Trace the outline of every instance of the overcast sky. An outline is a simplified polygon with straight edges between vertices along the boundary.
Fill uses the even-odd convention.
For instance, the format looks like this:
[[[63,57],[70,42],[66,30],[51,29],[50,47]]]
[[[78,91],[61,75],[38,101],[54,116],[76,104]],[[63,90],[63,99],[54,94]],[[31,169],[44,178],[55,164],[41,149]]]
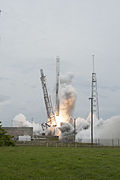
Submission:
[[[0,18],[0,118],[4,126],[9,126],[15,115],[22,113],[30,120],[34,117],[34,121],[38,122],[42,122],[46,120],[46,113],[40,79],[39,78],[40,74],[39,69],[44,68],[45,73],[47,76],[47,81],[50,94],[55,94],[55,58],[58,54],[61,59],[61,74],[65,74],[70,71],[74,74],[73,85],[77,92],[77,100],[74,115],[77,117],[86,117],[89,113],[89,101],[91,80],[92,64],[92,59],[91,55],[95,53],[95,69],[97,73],[100,111],[101,117],[105,119],[115,115],[119,115],[120,101],[120,18],[120,0],[0,0],[0,8],[2,11]]]

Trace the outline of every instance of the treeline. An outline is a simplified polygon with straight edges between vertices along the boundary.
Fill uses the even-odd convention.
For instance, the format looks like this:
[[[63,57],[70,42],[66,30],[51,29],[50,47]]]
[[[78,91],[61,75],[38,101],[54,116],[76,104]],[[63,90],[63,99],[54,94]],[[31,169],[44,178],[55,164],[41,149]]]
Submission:
[[[15,143],[12,139],[13,137],[7,134],[7,133],[2,127],[1,121],[0,123],[0,146],[15,146]]]

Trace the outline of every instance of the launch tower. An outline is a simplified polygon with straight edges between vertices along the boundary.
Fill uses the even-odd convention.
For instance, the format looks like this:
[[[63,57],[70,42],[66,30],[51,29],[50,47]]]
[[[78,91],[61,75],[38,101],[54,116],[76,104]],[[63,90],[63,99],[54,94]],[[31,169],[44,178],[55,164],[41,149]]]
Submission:
[[[57,57],[56,60],[56,99],[55,112],[56,116],[59,116],[59,102],[60,104],[59,99],[59,89],[60,79],[59,81],[60,77],[59,79],[60,74],[59,70],[60,72],[60,70],[59,66],[61,65],[59,65],[60,61],[59,57]]]
[[[92,55],[93,59],[93,65],[92,80],[92,84],[91,93],[91,97],[89,98],[91,101],[91,144],[93,144],[94,140],[94,131],[93,133],[94,129],[94,115],[96,116],[99,121],[99,106],[98,99],[97,84],[97,79],[95,71],[94,58],[95,55]]]
[[[93,99],[93,115],[94,113],[99,121],[99,105],[98,98],[97,83],[97,79],[95,71],[94,58],[95,55],[92,55],[93,59],[93,66],[92,81],[92,89],[91,96]]]
[[[43,72],[43,69],[40,70],[41,74],[41,79],[40,77],[42,85],[42,86],[44,97],[45,104],[48,118],[48,120],[47,124],[50,125],[52,125],[50,124],[57,122],[55,120],[55,116],[52,105],[51,100],[50,96],[49,98],[46,82],[46,77]]]

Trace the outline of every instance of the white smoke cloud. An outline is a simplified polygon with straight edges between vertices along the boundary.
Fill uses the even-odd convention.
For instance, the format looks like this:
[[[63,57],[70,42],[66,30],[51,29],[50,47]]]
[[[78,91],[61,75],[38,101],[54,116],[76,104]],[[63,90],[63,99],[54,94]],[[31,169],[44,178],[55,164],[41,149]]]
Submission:
[[[73,74],[69,73],[65,76],[62,76],[60,82],[60,116],[63,121],[64,122],[65,122],[69,123],[71,118],[75,103],[76,97],[76,92],[74,88],[71,84],[73,77],[74,77]]]
[[[78,117],[76,120],[76,124],[77,130],[78,132],[84,130],[84,129],[88,129],[89,125],[90,127],[90,122],[88,120]]]
[[[105,139],[115,139],[120,138],[120,127],[119,129],[120,125],[120,116],[114,116],[116,117],[112,117],[109,119],[105,120],[100,124],[97,125],[95,131],[95,136],[96,138]]]
[[[72,80],[74,77],[73,73],[70,72],[68,73],[67,74],[63,76],[63,74],[60,78],[60,84],[62,85],[66,85],[64,86],[71,84]]]
[[[102,141],[103,144],[107,144],[108,142],[104,140],[109,140],[112,142],[111,140],[113,139],[119,139],[120,137],[120,128],[119,130],[120,124],[120,116],[116,116],[106,120],[101,120],[103,119],[97,120],[95,117],[94,124],[94,139],[98,139],[103,140],[105,141]],[[90,142],[90,123],[89,118],[86,119],[78,117],[76,120],[76,128],[77,132],[76,137],[76,141],[78,141],[82,140],[82,142]],[[61,126],[61,127],[56,128],[52,127],[48,128],[46,132],[46,135],[59,135],[60,137],[60,139],[65,139],[65,138],[73,135],[74,133],[74,128],[73,124],[63,122]],[[43,130],[40,124],[34,122],[30,122],[26,120],[26,117],[22,114],[18,114],[13,120],[13,126],[16,127],[33,127],[34,136],[35,135],[41,135],[43,132]]]
[[[73,142],[74,135],[73,137],[74,131],[74,126],[73,128],[72,124],[63,122],[61,126],[59,128],[60,131],[59,138],[61,140],[64,142],[68,142],[72,141]]]
[[[12,122],[12,126],[15,127],[33,127],[33,133],[36,135],[41,135],[43,132],[43,130],[40,124],[33,122],[31,122],[27,121],[25,116],[21,113],[17,115],[16,115]]]
[[[95,118],[94,121],[94,139],[106,140],[119,139],[120,137],[120,128],[119,130],[120,124],[120,116],[115,116],[117,117],[112,117],[109,119],[105,120],[101,119],[99,120]],[[91,133],[90,125],[90,121],[88,121],[85,119],[78,118],[77,121],[77,130],[78,132],[76,136],[76,140],[79,141],[80,139],[84,141],[84,140],[89,139],[90,141],[90,131]],[[104,144],[106,143],[105,141]]]
[[[45,136],[59,136],[60,134],[59,128],[57,127],[48,127],[45,134],[47,135]]]

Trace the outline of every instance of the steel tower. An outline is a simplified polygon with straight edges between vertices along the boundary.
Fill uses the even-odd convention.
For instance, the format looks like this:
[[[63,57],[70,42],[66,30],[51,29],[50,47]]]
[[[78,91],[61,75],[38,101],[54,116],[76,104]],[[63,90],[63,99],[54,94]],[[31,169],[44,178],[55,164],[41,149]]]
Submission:
[[[93,61],[93,67],[92,80],[92,84],[91,97],[89,98],[91,102],[91,144],[93,144],[94,140],[94,115],[96,115],[96,116],[99,121],[99,106],[98,99],[97,84],[97,79],[95,71],[94,60],[94,56],[96,55],[92,55]]]
[[[93,98],[93,115],[94,113],[99,121],[99,105],[98,98],[97,83],[97,79],[95,71],[94,59],[95,55],[92,55],[93,59],[93,66],[92,81],[92,87],[91,98]]]
[[[56,116],[59,116],[59,105],[60,107],[59,102],[59,89],[60,79],[59,81],[60,77],[59,79],[60,74],[60,72],[59,74],[60,69],[59,65],[60,61],[59,57],[56,57],[56,99],[55,112]]]
[[[49,97],[46,83],[46,77],[43,72],[43,69],[40,70],[41,74],[41,79],[40,77],[42,85],[42,86],[44,97],[45,104],[48,118],[48,122],[47,122],[50,126],[51,124],[57,122],[55,120],[55,116],[53,110],[52,103],[51,102],[51,98]]]

